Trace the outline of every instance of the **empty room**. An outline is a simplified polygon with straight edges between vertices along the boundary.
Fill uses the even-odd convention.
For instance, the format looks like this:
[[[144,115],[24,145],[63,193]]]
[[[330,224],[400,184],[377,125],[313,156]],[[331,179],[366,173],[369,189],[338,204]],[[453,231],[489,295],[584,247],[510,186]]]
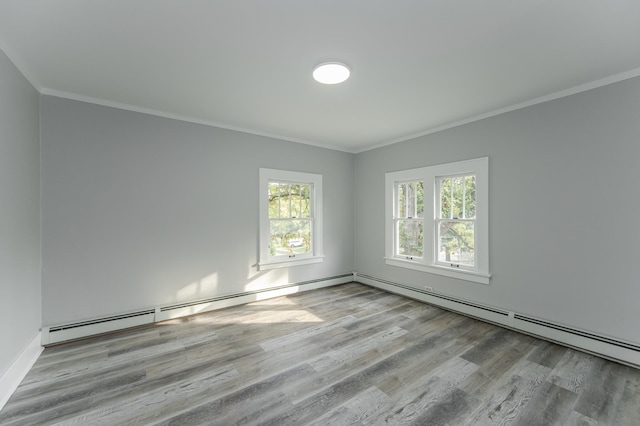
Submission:
[[[333,1],[5,0],[0,7],[0,425],[239,425],[640,425],[640,271],[638,171],[640,167],[640,2],[635,0],[585,1]]]

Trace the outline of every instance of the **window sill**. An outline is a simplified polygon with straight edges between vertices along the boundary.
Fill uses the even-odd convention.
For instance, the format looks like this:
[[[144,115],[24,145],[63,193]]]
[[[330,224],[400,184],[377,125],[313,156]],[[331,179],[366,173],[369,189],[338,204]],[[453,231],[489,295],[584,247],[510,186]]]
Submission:
[[[297,259],[277,261],[273,261],[269,262],[259,263],[258,268],[260,270],[267,270],[297,266],[309,264],[319,263],[323,262],[324,256],[317,256],[315,257],[309,257]]]
[[[436,274],[458,279],[488,285],[490,284],[491,275],[487,273],[473,271],[453,269],[447,267],[436,265],[428,265],[406,260],[385,258],[386,264],[393,266],[406,268],[424,272]]]

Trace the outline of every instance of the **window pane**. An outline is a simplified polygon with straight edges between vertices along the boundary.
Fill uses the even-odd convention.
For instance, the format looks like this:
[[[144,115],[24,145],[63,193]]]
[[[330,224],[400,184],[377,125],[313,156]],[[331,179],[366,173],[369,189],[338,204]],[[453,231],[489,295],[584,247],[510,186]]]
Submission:
[[[441,205],[440,218],[446,219],[447,218],[451,218],[451,179],[446,178],[441,180],[440,189],[440,201]]]
[[[416,181],[414,182],[400,183],[396,185],[397,201],[397,207],[396,218],[419,218],[424,216],[424,186],[422,181]]]
[[[443,220],[439,222],[438,260],[442,262],[457,264],[474,267],[474,223],[469,221],[460,222]]]
[[[452,214],[452,218],[456,219],[463,218],[463,205],[464,187],[463,189],[464,177],[455,177],[451,179],[452,187],[452,197],[453,195],[452,204],[453,211]]]
[[[271,256],[309,253],[311,246],[311,220],[280,220],[276,219],[270,221],[270,231],[271,237],[270,250]]]
[[[405,205],[406,213],[407,218],[416,218],[416,186],[415,182],[410,182],[405,185],[406,197]]]
[[[279,187],[278,183],[270,182],[268,185],[269,218],[279,218]]]
[[[292,184],[276,182],[269,182],[268,188],[269,204],[269,218],[288,218],[311,217],[311,204],[310,200],[312,185],[306,184]]]
[[[307,218],[311,217],[310,211],[311,207],[310,199],[312,186],[307,184],[308,185],[300,185],[301,207],[300,217],[304,217]]]
[[[396,217],[401,218],[407,218],[406,211],[406,184],[398,184],[397,187],[397,213]]]
[[[397,227],[398,243],[397,254],[403,256],[422,257],[423,253],[423,222],[416,220],[398,220]]]
[[[290,186],[291,193],[290,191],[291,207],[291,218],[297,218],[301,217],[301,186],[298,184],[294,184]]]
[[[465,196],[465,218],[471,219],[475,218],[476,210],[475,208],[476,204],[476,180],[474,175],[469,176],[465,176],[465,189],[466,187]]]
[[[475,195],[475,175],[468,175],[466,176],[460,176],[444,178],[440,180],[440,218],[445,219],[471,219],[475,218]]]
[[[280,192],[279,190],[280,198],[280,218],[291,218],[290,207],[290,185],[281,183],[279,185]]]
[[[419,181],[415,183],[416,191],[416,217],[420,218],[424,217],[424,181]]]

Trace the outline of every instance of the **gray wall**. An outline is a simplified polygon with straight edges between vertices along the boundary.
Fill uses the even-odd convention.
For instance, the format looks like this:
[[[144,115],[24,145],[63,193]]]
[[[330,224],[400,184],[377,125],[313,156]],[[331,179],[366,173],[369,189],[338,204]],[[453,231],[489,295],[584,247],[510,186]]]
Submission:
[[[640,77],[625,81],[357,155],[355,164],[356,268],[358,272],[418,287],[429,285],[439,292],[639,343],[640,331],[637,320],[640,297],[640,271],[637,266],[640,256],[639,184],[640,154]],[[455,161],[484,156],[490,158],[490,248],[492,280],[489,286],[387,266],[384,262],[384,172]]]
[[[4,375],[10,366],[37,335],[41,324],[40,251],[40,208],[39,204],[40,188],[39,180],[40,174],[38,93],[13,65],[4,53],[0,50],[0,335],[2,339],[0,346],[0,377]]]
[[[640,141],[640,77],[357,155],[323,149],[48,96],[41,97],[43,257],[43,325],[50,325],[166,304],[345,273],[352,270],[417,287],[428,285],[443,293],[638,343],[640,331],[635,322],[640,276],[635,264],[640,249],[634,238],[640,234],[640,222],[634,218],[640,207],[636,186]],[[492,283],[487,286],[384,265],[384,172],[481,157],[490,157],[490,240]],[[12,319],[19,312],[26,322],[1,329],[20,350],[35,335],[39,322],[38,245],[37,95],[3,56],[0,61],[3,178],[0,184],[2,240],[2,290],[12,292],[0,301]],[[322,173],[325,180],[325,263],[257,273],[257,183],[259,166]],[[6,366],[20,351],[3,347],[1,366]]]
[[[43,325],[52,325],[177,302],[264,288],[351,272],[354,264],[353,211],[353,155],[341,152],[48,96],[41,96],[42,151],[43,283]],[[326,257],[323,263],[263,272],[256,271],[258,247],[258,171],[260,167],[319,173],[323,175],[324,195],[324,249]]]

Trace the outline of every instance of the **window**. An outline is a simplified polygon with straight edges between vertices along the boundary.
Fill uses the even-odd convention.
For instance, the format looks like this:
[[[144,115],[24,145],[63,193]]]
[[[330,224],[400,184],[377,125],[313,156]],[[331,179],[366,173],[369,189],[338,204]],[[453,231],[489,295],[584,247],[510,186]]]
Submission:
[[[260,256],[259,269],[264,270],[319,262],[323,261],[322,246],[322,175],[294,172],[260,168]]]
[[[386,173],[386,264],[398,266],[486,284],[489,282],[488,223],[488,158],[476,159],[416,169]]]

